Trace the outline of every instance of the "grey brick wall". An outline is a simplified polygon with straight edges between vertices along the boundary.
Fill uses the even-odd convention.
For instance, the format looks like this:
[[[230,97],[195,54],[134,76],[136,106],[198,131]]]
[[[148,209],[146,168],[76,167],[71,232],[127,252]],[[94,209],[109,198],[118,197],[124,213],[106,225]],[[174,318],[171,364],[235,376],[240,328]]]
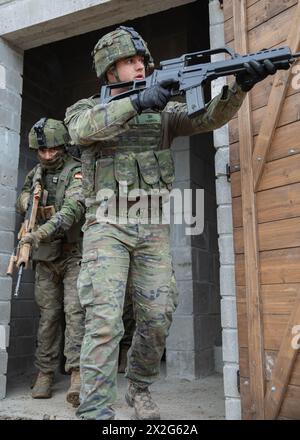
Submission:
[[[214,144],[217,151],[215,156],[216,188],[217,205],[220,260],[220,290],[222,298],[221,305],[222,334],[223,346],[223,367],[224,387],[226,419],[241,419],[241,412],[240,397],[237,388],[237,371],[239,367],[239,361],[237,331],[237,321],[235,284],[232,215],[231,187],[225,176],[226,174],[226,164],[229,163],[229,144],[228,127],[227,125],[214,132]],[[211,48],[221,47],[224,46],[224,20],[222,11],[219,0],[210,0],[209,4],[210,12],[210,28]],[[218,92],[226,80],[221,77],[212,83],[212,92],[214,96]]]
[[[175,188],[181,188],[204,189],[204,213],[205,217],[204,230],[201,235],[189,236],[185,234],[185,225],[173,225],[172,232],[173,260],[179,292],[179,304],[173,322],[167,342],[167,372],[169,376],[178,376],[190,379],[207,375],[213,372],[215,368],[214,359],[214,346],[221,343],[220,303],[219,284],[219,263],[217,235],[216,201],[214,179],[214,149],[211,135],[208,134],[191,138],[177,138],[172,147],[175,163],[176,175]]]
[[[11,302],[11,298],[12,280],[6,276],[6,270],[10,255],[13,249],[14,243],[15,217],[15,206],[18,169],[20,133],[21,98],[23,59],[23,55],[17,52],[11,47],[4,40],[0,38],[0,135],[1,153],[0,176],[0,241],[1,245],[0,252],[0,398],[5,397],[6,387],[6,377],[8,356],[6,350],[8,346],[10,330]]]

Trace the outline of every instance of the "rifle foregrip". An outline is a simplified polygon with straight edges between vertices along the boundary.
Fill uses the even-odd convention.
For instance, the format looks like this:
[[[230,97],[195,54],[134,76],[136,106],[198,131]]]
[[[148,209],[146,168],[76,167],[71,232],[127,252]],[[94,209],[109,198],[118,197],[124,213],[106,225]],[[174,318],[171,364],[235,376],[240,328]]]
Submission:
[[[186,93],[186,100],[188,113],[189,117],[194,117],[204,112],[205,108],[205,105],[203,89],[202,85],[194,87],[193,87],[187,90]]]
[[[30,257],[31,249],[31,245],[28,243],[26,243],[22,245],[19,251],[19,255],[17,263],[17,265],[19,268],[21,264],[23,264],[26,270],[28,267]]]
[[[7,269],[6,274],[10,276],[14,275],[13,274],[13,271],[16,260],[16,259],[15,255],[11,255]]]

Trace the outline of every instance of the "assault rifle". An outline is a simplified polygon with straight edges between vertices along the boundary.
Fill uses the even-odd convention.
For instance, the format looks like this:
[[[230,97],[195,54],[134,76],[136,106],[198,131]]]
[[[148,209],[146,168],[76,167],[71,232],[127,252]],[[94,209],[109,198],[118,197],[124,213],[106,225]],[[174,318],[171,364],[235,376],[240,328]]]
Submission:
[[[30,265],[31,250],[31,246],[28,242],[20,246],[20,241],[25,235],[25,234],[33,231],[35,226],[38,209],[39,201],[41,197],[42,190],[41,183],[41,178],[35,178],[29,201],[28,207],[26,212],[25,217],[18,234],[18,238],[19,242],[16,249],[11,256],[7,270],[7,275],[13,276],[14,265],[18,268],[18,274],[14,295],[16,298],[19,294],[19,290],[24,268],[27,269]]]
[[[288,61],[291,65],[295,60],[295,58],[300,56],[300,53],[292,54],[289,47],[285,47],[269,49],[264,49],[255,53],[242,55],[235,53],[229,46],[216,49],[185,54],[177,58],[161,61],[159,69],[155,69],[151,75],[144,79],[120,83],[115,83],[102,86],[100,95],[102,103],[107,103],[113,100],[124,98],[156,84],[164,80],[172,79],[178,82],[171,91],[172,96],[186,95],[187,110],[189,117],[194,117],[205,110],[205,104],[203,88],[205,83],[213,80],[219,77],[235,74],[246,70],[244,64],[252,60],[261,61],[269,59],[278,69],[283,68]],[[231,57],[222,61],[210,62],[203,62],[207,57],[223,53]],[[128,90],[115,96],[111,96],[111,90],[116,88],[128,88]]]

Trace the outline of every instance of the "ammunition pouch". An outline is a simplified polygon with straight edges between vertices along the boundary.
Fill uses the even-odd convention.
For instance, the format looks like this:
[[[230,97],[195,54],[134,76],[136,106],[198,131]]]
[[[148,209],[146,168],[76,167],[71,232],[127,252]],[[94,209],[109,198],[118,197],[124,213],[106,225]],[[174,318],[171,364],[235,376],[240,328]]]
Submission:
[[[95,189],[96,193],[100,190],[111,190],[119,197],[127,197],[130,191],[136,189],[143,189],[147,194],[151,194],[151,190],[171,190],[173,182],[175,178],[175,173],[174,164],[170,149],[165,149],[156,151],[153,150],[140,152],[117,152],[114,157],[100,158],[96,161],[95,178]],[[101,197],[98,196],[96,200],[101,201]]]
[[[37,250],[33,250],[32,255],[32,260],[35,261],[41,261],[45,262],[49,261],[53,261],[60,257],[62,253],[62,240],[58,239],[60,240],[56,240],[48,242],[40,242],[39,246]]]
[[[47,221],[54,215],[55,215],[56,211],[54,205],[50,205],[48,206],[42,206],[38,207],[37,214],[37,222],[39,223]]]

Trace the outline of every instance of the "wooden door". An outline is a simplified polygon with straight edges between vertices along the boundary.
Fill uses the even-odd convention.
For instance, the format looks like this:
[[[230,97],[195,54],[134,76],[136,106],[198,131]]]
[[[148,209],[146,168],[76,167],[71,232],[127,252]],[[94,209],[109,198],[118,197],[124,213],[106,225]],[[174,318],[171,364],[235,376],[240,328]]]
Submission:
[[[232,190],[238,321],[242,415],[244,419],[300,419],[300,210],[300,74],[299,64],[288,71],[280,71],[273,77],[269,77],[258,85],[248,94],[238,115],[230,123],[230,159]],[[225,34],[226,44],[240,53],[254,52],[261,49],[288,45],[293,52],[300,51],[300,3],[296,0],[224,0]]]

